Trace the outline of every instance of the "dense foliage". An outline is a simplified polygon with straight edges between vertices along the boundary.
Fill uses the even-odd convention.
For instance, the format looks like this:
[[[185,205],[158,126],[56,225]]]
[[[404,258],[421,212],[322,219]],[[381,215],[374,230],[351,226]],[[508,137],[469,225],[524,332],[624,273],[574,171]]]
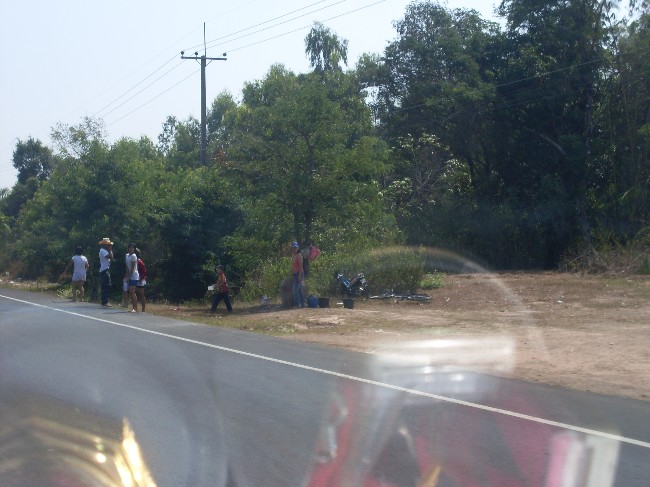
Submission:
[[[225,263],[234,285],[250,297],[276,293],[279,282],[288,272],[288,243],[312,238],[324,253],[312,267],[311,289],[327,293],[333,271],[364,272],[380,286],[410,288],[425,270],[419,250],[376,251],[397,244],[450,249],[495,269],[555,268],[566,256],[605,246],[647,242],[650,205],[650,17],[647,2],[633,2],[635,21],[621,21],[614,16],[614,1],[503,0],[499,8],[505,26],[483,20],[475,10],[448,10],[430,1],[411,4],[396,25],[397,36],[381,53],[365,54],[347,71],[347,42],[318,23],[304,41],[313,72],[296,74],[279,65],[271,66],[263,79],[245,83],[239,100],[224,92],[213,101],[208,117],[209,155],[206,166],[199,164],[199,122],[168,117],[156,144],[146,138],[107,143],[100,121],[85,119],[76,127],[56,126],[52,133],[54,149],[32,139],[17,142],[12,161],[19,175],[13,188],[0,191],[0,268],[26,278],[58,276],[76,245],[82,245],[95,270],[98,239],[113,238],[118,259],[132,240],[141,248],[150,271],[152,291],[175,301],[202,296],[214,263]]]

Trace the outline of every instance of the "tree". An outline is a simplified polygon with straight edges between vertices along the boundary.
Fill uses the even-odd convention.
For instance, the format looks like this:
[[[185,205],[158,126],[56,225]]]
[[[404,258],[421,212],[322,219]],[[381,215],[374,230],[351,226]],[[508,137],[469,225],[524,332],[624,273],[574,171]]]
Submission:
[[[399,37],[386,48],[379,65],[374,65],[370,59],[365,58],[360,73],[367,87],[375,84],[380,131],[394,143],[401,137],[434,136],[451,151],[454,157],[466,161],[472,173],[472,183],[477,191],[486,188],[485,193],[493,194],[495,186],[489,153],[492,124],[490,111],[495,95],[493,81],[497,55],[494,48],[498,45],[498,25],[481,20],[475,11],[458,10],[450,12],[436,4],[425,2],[409,5],[404,19],[395,23]]]
[[[594,198],[607,184],[610,170],[603,149],[601,121],[595,115],[601,102],[605,80],[610,69],[607,49],[611,47],[615,25],[612,11],[615,1],[585,0],[569,2],[504,0],[498,10],[507,19],[508,27],[504,53],[511,61],[498,72],[499,95],[496,107],[500,115],[496,125],[505,135],[498,140],[495,169],[503,179],[503,191],[528,210],[534,239],[542,238],[546,243],[544,266],[554,266],[568,249],[581,247],[591,249],[598,204]]]
[[[165,156],[171,169],[189,167],[198,167],[200,159],[200,124],[195,118],[190,117],[184,122],[179,122],[175,117],[169,116],[163,126],[163,130],[159,135],[157,149],[162,152]]]
[[[168,116],[162,127],[162,132],[158,136],[158,141],[157,148],[163,155],[168,156],[173,148],[176,129],[178,122],[176,118],[172,116]]]
[[[226,161],[225,154],[228,149],[229,140],[228,139],[228,132],[225,118],[228,112],[236,109],[237,104],[230,93],[226,92],[221,92],[213,102],[207,116],[208,134],[208,149],[209,157],[213,163],[223,163]]]
[[[309,56],[310,65],[316,73],[324,74],[328,72],[341,71],[340,63],[347,65],[347,59],[348,41],[341,38],[321,23],[316,22],[305,39],[305,53]]]
[[[45,181],[49,176],[53,168],[54,160],[52,152],[49,148],[45,147],[40,140],[35,140],[30,136],[27,141],[18,140],[16,147],[13,153],[13,166],[17,169],[18,173],[17,179],[19,183],[26,183],[28,179],[35,178],[39,181]]]
[[[638,231],[650,225],[650,89],[648,85],[650,78],[650,63],[647,53],[650,48],[650,13],[644,13],[618,37],[617,48],[613,61],[613,72],[610,78],[605,102],[597,115],[607,124],[603,132],[608,135],[603,145],[608,149],[608,183],[598,195],[607,210],[606,214],[601,216],[603,223],[607,223],[622,241],[628,241],[634,237]]]
[[[5,250],[8,238],[11,232],[9,225],[8,218],[0,212],[0,249],[3,249],[2,254],[6,256],[6,250]]]
[[[242,104],[225,113],[229,144],[226,159],[231,162],[222,166],[222,181],[235,196],[242,215],[242,226],[228,240],[233,255],[249,270],[267,256],[285,250],[287,241],[311,238],[332,249],[353,241],[362,242],[394,239],[394,229],[384,214],[383,200],[379,192],[378,178],[387,171],[388,153],[386,145],[371,135],[369,111],[352,77],[343,75],[324,82],[319,74],[296,75],[281,66],[273,66],[264,80],[244,85]]]
[[[82,157],[89,152],[91,146],[99,141],[104,140],[106,136],[104,124],[101,119],[95,119],[88,117],[84,117],[79,125],[67,125],[59,123],[51,130],[51,137],[58,152],[61,157]]]
[[[390,142],[401,160],[385,183],[388,191],[393,198],[400,225],[409,243],[450,246],[457,251],[480,252],[487,258],[481,226],[477,224],[478,208],[496,208],[504,197],[501,176],[496,170],[496,146],[504,135],[496,130],[497,124],[493,110],[497,100],[497,91],[494,80],[504,62],[500,52],[504,39],[497,24],[482,20],[477,12],[464,10],[449,11],[430,1],[408,6],[404,19],[395,23],[398,38],[388,45],[381,57],[364,56],[356,69],[362,87],[372,90],[380,134]],[[512,235],[504,235],[502,239],[512,242]]]
[[[41,141],[30,138],[26,141],[18,140],[13,155],[13,165],[18,171],[17,181],[12,189],[5,194],[0,205],[0,211],[11,218],[16,218],[26,202],[33,198],[41,183],[49,178],[55,164],[55,159],[50,149],[43,145]]]
[[[149,199],[154,197],[146,189],[155,185],[147,179],[154,168],[141,157],[141,143],[123,139],[110,146],[104,140],[86,139],[79,157],[66,156],[57,164],[48,181],[44,182],[20,214],[15,224],[16,250],[16,260],[23,262],[23,277],[52,277],[61,272],[61,265],[77,244],[87,249],[96,248],[97,241],[104,236],[109,236],[117,243],[116,250],[118,256],[127,241],[134,240],[142,233],[146,234]],[[74,128],[71,132],[79,133]]]

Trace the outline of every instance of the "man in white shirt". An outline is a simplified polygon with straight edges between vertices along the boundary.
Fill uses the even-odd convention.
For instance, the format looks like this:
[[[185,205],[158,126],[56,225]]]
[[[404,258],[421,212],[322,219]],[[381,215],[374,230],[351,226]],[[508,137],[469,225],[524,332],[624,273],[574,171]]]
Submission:
[[[101,305],[107,307],[112,307],[108,302],[108,297],[112,284],[110,274],[110,263],[113,258],[112,243],[109,238],[104,238],[98,242],[100,246],[99,254],[100,268],[101,301]]]

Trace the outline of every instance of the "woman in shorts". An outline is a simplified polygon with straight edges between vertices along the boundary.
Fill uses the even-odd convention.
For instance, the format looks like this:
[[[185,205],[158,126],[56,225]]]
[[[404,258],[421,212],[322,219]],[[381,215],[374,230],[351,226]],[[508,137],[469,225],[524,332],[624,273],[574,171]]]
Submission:
[[[84,300],[84,283],[87,277],[87,272],[89,265],[87,258],[82,254],[83,250],[81,246],[77,246],[75,249],[75,254],[68,263],[64,271],[64,275],[69,271],[71,267],[73,268],[72,281],[72,299],[76,302],[77,300],[82,301]],[[79,299],[76,298],[78,294]]]
[[[135,251],[137,258],[137,264],[139,276],[135,291],[138,299],[140,301],[143,314],[145,311],[145,296],[144,291],[146,284],[147,274],[147,270],[145,265],[141,257],[140,250],[136,248]]]
[[[135,313],[137,312],[137,308],[136,287],[139,280],[139,275],[137,261],[137,257],[135,253],[136,247],[134,243],[128,243],[128,253],[126,257],[126,261],[124,281],[128,281],[128,293],[131,299],[132,309],[130,312]]]

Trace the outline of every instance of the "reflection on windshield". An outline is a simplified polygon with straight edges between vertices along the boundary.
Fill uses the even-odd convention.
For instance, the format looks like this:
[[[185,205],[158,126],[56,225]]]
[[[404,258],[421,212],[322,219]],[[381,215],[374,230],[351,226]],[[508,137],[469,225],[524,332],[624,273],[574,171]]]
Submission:
[[[321,431],[314,462],[306,484],[310,487],[360,486],[371,487],[481,487],[485,486],[608,487],[613,485],[619,450],[619,441],[566,430],[541,422],[500,414],[498,405],[513,402],[511,397],[499,398],[504,391],[486,387],[478,371],[505,370],[511,367],[513,348],[508,339],[488,340],[434,340],[400,344],[400,350],[383,350],[370,370],[375,380],[359,382],[344,378],[338,379]],[[533,399],[514,398],[530,414],[543,413]],[[475,365],[467,362],[469,356],[480,357]]]
[[[127,420],[113,420],[105,416],[93,415],[46,398],[22,397],[11,401],[3,401],[0,407],[0,484],[4,487],[32,487],[36,486],[71,487],[152,487],[156,486],[143,458],[136,438]]]
[[[591,396],[579,403],[556,407],[548,388],[497,379],[512,374],[519,344],[507,332],[468,337],[432,325],[423,340],[376,342],[372,354],[353,354],[332,349],[297,347],[272,339],[168,321],[134,322],[135,334],[117,333],[102,321],[101,327],[48,327],[40,329],[22,326],[22,317],[6,328],[0,347],[0,441],[0,487],[53,486],[154,486],[151,470],[159,486],[257,487],[606,487],[647,486],[647,452],[625,451],[630,445],[620,441],[610,412],[580,410],[580,404],[592,407]],[[526,339],[544,357],[546,348],[529,311],[495,278],[488,278],[500,294],[519,309],[497,318],[511,320],[526,331]],[[445,254],[430,252],[426,258],[431,268],[456,271],[462,266]],[[60,394],[57,401],[13,392],[11,384],[31,384],[45,396]],[[600,428],[603,432],[575,427],[571,424]],[[79,399],[70,407],[71,392]],[[142,331],[154,331],[155,341]]]
[[[508,376],[515,366],[517,345],[514,338],[506,334],[475,337],[442,335],[438,338],[376,343],[362,380],[340,377],[332,387],[313,461],[306,483],[310,487],[528,487],[610,487],[614,484],[620,445],[618,440],[566,429],[543,419],[551,414],[542,398],[489,377]],[[547,355],[546,346],[531,314],[519,297],[483,268],[452,253],[438,249],[420,249],[424,254],[427,271],[484,273],[498,295],[513,308],[507,319],[518,323],[541,356]],[[391,253],[399,250],[383,249],[376,255],[379,267],[391,267]]]

